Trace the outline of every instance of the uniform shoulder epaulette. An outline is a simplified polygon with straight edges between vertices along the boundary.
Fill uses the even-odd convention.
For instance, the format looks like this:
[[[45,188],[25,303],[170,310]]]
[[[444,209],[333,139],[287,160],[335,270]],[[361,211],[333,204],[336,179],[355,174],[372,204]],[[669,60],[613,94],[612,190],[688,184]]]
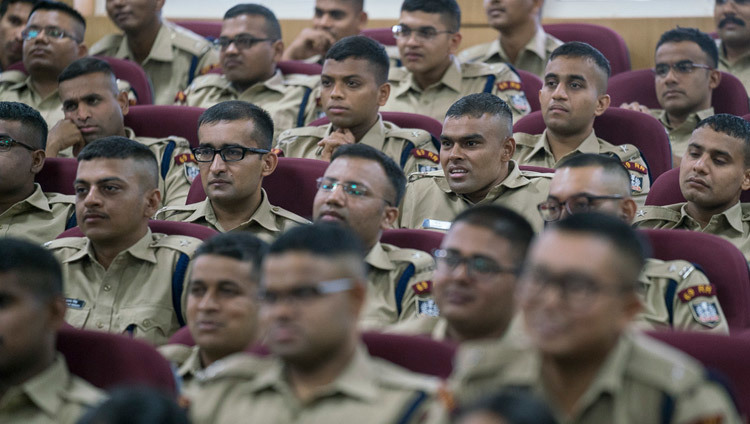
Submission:
[[[125,36],[121,32],[116,34],[110,34],[105,36],[98,41],[90,48],[88,53],[92,56],[99,55],[112,55],[119,47],[123,40]]]
[[[310,224],[310,221],[296,214],[281,207],[272,205],[271,209],[272,213],[283,217],[300,224]]]
[[[43,246],[48,249],[52,250],[62,248],[73,248],[79,250],[84,249],[88,241],[86,237],[66,237],[46,242]]]
[[[327,129],[325,125],[321,126],[308,126],[293,128],[284,131],[279,135],[278,140],[280,143],[286,139],[294,137],[311,137],[324,138],[327,131]]]
[[[73,380],[72,387],[69,387],[65,390],[58,391],[61,397],[69,403],[73,403],[89,407],[93,407],[102,401],[105,396],[100,390],[96,388],[85,380],[78,378]]]
[[[678,260],[664,261],[653,259],[649,259],[645,265],[644,272],[647,277],[667,278],[679,282],[689,277],[692,273],[697,271],[696,267],[690,262],[683,260]]]
[[[169,248],[186,254],[191,255],[202,242],[200,239],[194,237],[183,235],[169,235],[154,233],[155,241],[150,245],[155,248]]]
[[[47,198],[48,203],[53,204],[61,203],[70,204],[75,204],[75,195],[68,195],[59,193],[47,192],[44,193]]]
[[[496,74],[499,70],[499,67],[481,62],[468,62],[461,64],[462,76],[465,78],[471,78],[492,75]],[[507,66],[502,64],[500,65]]]
[[[163,220],[162,216],[171,216],[176,213],[183,212],[187,212],[192,213],[196,211],[202,202],[197,202],[199,203],[195,203],[184,205],[177,205],[165,206],[159,209],[154,216],[154,219]]]
[[[677,395],[687,390],[694,390],[696,386],[703,383],[704,378],[700,366],[697,361],[681,351],[651,339],[646,336],[634,335],[635,342],[631,352],[631,357],[625,372],[635,378],[642,384],[653,387],[670,395]]]
[[[415,128],[400,128],[396,127],[387,131],[386,137],[391,137],[404,139],[408,140],[412,142],[417,146],[418,144],[422,144],[426,142],[431,143],[432,137],[430,133],[424,130]]]
[[[600,141],[605,143],[609,145],[609,150],[613,153],[617,155],[620,160],[624,162],[636,160],[641,157],[641,153],[637,147],[631,144],[612,145],[611,143],[606,142],[606,140],[599,139]]]
[[[438,378],[421,374],[417,374],[383,359],[375,358],[371,358],[373,366],[373,375],[383,387],[405,391],[421,391],[431,395],[437,393],[440,383]]]
[[[206,384],[217,380],[226,379],[249,381],[266,371],[273,366],[274,361],[274,357],[263,357],[242,352],[230,355],[215,362],[209,366],[197,372],[195,376],[195,381],[199,384]]]
[[[746,203],[741,203],[741,210],[742,218],[740,218],[744,221],[750,221],[750,204]]]
[[[209,51],[212,47],[211,43],[203,37],[185,28],[175,25],[168,25],[174,36],[170,38],[172,45],[193,55],[200,56]]]
[[[521,132],[513,133],[513,137],[517,145],[521,145],[529,147],[534,147],[538,143],[540,138],[541,138],[541,134],[530,134]]]
[[[193,352],[194,348],[190,346],[179,344],[170,344],[157,347],[158,352],[169,361],[175,363],[179,367],[190,357]]]
[[[415,274],[425,271],[428,271],[434,269],[434,260],[429,253],[414,249],[402,248],[388,244],[382,244],[384,250],[391,261],[396,262],[408,262],[415,265]]]
[[[189,92],[196,92],[202,89],[209,88],[214,88],[227,89],[231,86],[230,83],[223,74],[208,73],[200,76],[196,77],[186,91]]]
[[[679,210],[675,210],[664,206],[644,206],[637,211],[635,221],[658,220],[664,220],[672,222],[680,221],[681,217],[681,214]]]
[[[404,81],[410,76],[410,72],[406,68],[402,66],[403,67],[390,68],[389,72],[388,81]]]
[[[530,179],[541,178],[547,179],[551,180],[555,173],[551,172],[540,172],[528,170],[520,170],[520,172],[522,176]]]
[[[289,86],[301,86],[306,87],[312,89],[316,88],[320,82],[320,75],[292,74],[283,74],[283,84]]]
[[[477,45],[470,47],[460,52],[458,56],[462,62],[471,62],[476,61],[483,58],[486,54],[490,47],[491,42]]]
[[[24,72],[16,70],[9,70],[7,71],[3,71],[0,75],[0,84],[16,84],[24,82],[28,76]]]
[[[419,180],[431,178],[429,179],[437,179],[445,177],[443,170],[434,170],[436,171],[422,172],[417,172],[411,173],[408,177],[408,182],[411,183]]]

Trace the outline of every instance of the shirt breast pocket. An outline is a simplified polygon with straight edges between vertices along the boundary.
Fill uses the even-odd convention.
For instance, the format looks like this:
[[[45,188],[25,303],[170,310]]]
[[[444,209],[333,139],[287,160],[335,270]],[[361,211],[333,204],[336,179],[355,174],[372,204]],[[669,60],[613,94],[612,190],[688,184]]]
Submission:
[[[115,321],[114,331],[140,339],[144,339],[156,345],[160,345],[166,343],[168,339],[178,328],[174,312],[170,309],[155,307],[134,307],[120,310]]]
[[[76,309],[68,307],[65,314],[65,321],[72,326],[78,329],[83,329],[85,325],[90,312],[90,309]]]

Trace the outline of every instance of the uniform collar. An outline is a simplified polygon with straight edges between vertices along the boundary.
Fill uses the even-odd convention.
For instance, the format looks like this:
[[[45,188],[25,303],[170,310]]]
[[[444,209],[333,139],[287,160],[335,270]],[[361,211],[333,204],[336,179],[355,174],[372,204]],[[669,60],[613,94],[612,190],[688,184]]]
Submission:
[[[261,82],[257,82],[243,91],[241,94],[238,94],[232,83],[227,80],[229,90],[233,93],[244,98],[250,98],[255,94],[268,90],[284,94],[285,90],[284,79],[280,70],[277,68],[271,78]],[[221,77],[225,78],[227,77],[223,76]]]
[[[270,203],[266,192],[261,187],[261,202],[251,217],[233,230],[246,228],[252,224],[256,223],[269,231],[276,232],[281,230],[278,226],[274,216],[274,207]],[[220,224],[213,209],[210,199],[206,198],[205,200],[196,204],[194,213],[185,220],[188,222],[192,222],[203,219],[223,233],[229,230],[223,229]]]
[[[437,86],[444,85],[451,89],[457,93],[461,92],[462,75],[461,64],[459,60],[453,55],[451,57],[451,64],[443,75],[441,80],[432,85]],[[420,92],[423,91],[416,82],[413,73],[409,72],[408,83],[401,85],[404,87],[393,93],[393,96],[398,96],[409,90],[410,88]]]
[[[198,345],[196,345],[191,348],[191,353],[179,368],[177,371],[177,374],[182,377],[190,376],[191,377],[195,376],[197,372],[203,370],[203,368],[200,357],[200,349]]]
[[[361,140],[357,141],[357,143],[369,145],[381,151],[385,145],[385,141],[387,129],[381,115],[378,113],[378,119],[374,125],[364,134]],[[329,136],[333,133],[333,128],[332,124],[327,124],[324,138]]]
[[[163,21],[160,27],[151,49],[147,57],[142,63],[145,63],[151,60],[166,62],[171,62],[174,58],[172,47],[170,40],[172,37],[172,30],[169,26],[169,22]],[[130,50],[128,44],[128,37],[124,36],[114,57],[123,57],[132,59],[133,55]]]
[[[546,61],[547,57],[547,35],[544,31],[542,26],[538,24],[536,33],[534,35],[524,47],[523,51],[528,51],[535,55],[543,61]]]
[[[124,251],[119,253],[117,257],[127,253],[135,258],[152,263],[156,263],[156,256],[154,250],[150,248],[153,241],[152,231],[149,228],[144,236],[133,245]],[[90,239],[86,238],[86,243],[84,248],[62,261],[64,263],[70,263],[82,259],[87,256],[89,257],[91,261],[96,262],[96,257],[93,246]]]
[[[31,76],[29,75],[24,82],[11,86],[11,88],[16,88],[20,89],[24,87],[28,89],[32,94],[32,100],[36,100],[39,104],[43,103],[49,99],[57,97],[59,99],[59,93],[57,88],[46,97],[44,99],[35,89],[31,81]]]
[[[35,189],[31,195],[25,199],[17,203],[7,210],[11,210],[15,208],[22,207],[23,209],[27,209],[30,207],[38,209],[46,212],[50,212],[52,211],[50,207],[49,202],[43,191],[38,183],[34,183]]]
[[[600,151],[600,145],[593,129],[588,136],[584,139],[575,150],[564,157],[566,157],[575,152],[582,153],[591,153],[598,154]],[[537,143],[534,146],[528,157],[530,158],[534,157],[542,152],[546,157],[551,159],[550,162],[554,162],[554,156],[551,149],[547,135],[547,131],[546,127]]]
[[[22,384],[19,388],[19,394],[23,393],[35,405],[51,418],[55,417],[62,406],[62,400],[59,391],[66,387],[71,377],[64,360],[58,352],[52,365],[36,376]],[[9,397],[10,391],[5,397]]]
[[[725,49],[722,43],[720,37],[716,42],[719,54],[719,63],[723,65],[728,68],[730,68],[742,62],[747,62],[750,58],[750,53],[747,53],[737,59],[734,63],[730,63],[726,55]]]
[[[511,160],[508,165],[509,171],[507,176],[503,181],[492,188],[490,190],[484,199],[477,203],[482,203],[496,199],[509,189],[516,189],[527,185],[531,182],[529,179],[522,175],[516,160]],[[446,193],[453,193],[447,181],[447,178],[441,178],[436,180],[436,182],[439,188]],[[463,195],[459,195],[465,200],[468,201]]]
[[[390,259],[387,253],[380,242],[377,242],[372,248],[369,252],[365,258],[365,262],[369,265],[377,269],[386,270],[391,270],[395,269],[395,266]]]
[[[741,234],[743,233],[743,215],[740,201],[736,203],[736,204],[719,214],[715,215],[711,218],[710,222],[720,219],[723,215],[725,221],[736,231]],[[695,219],[688,214],[686,207],[688,203],[683,203],[680,209],[681,218],[678,222],[678,225],[685,226],[686,220],[693,223],[700,228],[700,226]]]
[[[137,136],[136,135],[134,132],[134,130],[128,127],[124,127],[125,133],[126,133],[125,136],[130,139],[133,140],[135,140]]]
[[[656,117],[665,127],[671,131],[680,128],[694,128],[697,124],[701,120],[709,117],[714,115],[714,108],[710,106],[710,108],[699,111],[688,116],[688,118],[678,127],[674,127],[669,123],[666,111],[661,109]]]

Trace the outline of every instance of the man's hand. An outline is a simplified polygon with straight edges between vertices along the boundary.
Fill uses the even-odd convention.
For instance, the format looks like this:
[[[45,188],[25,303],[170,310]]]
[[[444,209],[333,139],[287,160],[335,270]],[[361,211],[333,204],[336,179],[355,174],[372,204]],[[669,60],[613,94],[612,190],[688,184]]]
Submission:
[[[46,157],[57,157],[59,152],[73,146],[73,156],[75,157],[85,145],[86,142],[76,125],[70,119],[64,119],[59,121],[55,126],[50,129],[47,140]]]
[[[348,129],[336,129],[327,137],[319,141],[317,145],[324,148],[321,154],[321,160],[330,161],[332,155],[336,148],[342,145],[355,143],[355,138],[352,132]]]
[[[311,28],[304,28],[298,36],[285,50],[282,56],[282,60],[304,60],[318,54],[323,55],[336,41],[335,37],[329,32],[324,30]]]
[[[649,108],[636,102],[631,102],[633,103],[624,103],[619,106],[621,108],[640,112],[649,114],[650,112]]]

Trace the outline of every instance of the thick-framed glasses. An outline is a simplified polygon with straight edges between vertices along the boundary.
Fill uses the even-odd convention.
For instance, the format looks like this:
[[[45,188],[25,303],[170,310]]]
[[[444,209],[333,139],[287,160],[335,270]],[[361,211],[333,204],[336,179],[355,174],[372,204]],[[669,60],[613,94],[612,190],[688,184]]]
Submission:
[[[73,35],[58,27],[52,26],[41,28],[28,28],[24,29],[21,33],[22,39],[26,41],[32,40],[42,35],[42,33],[51,39],[58,39],[69,38],[79,43],[82,42]]]
[[[333,192],[336,188],[340,186],[346,195],[358,198],[370,197],[379,198],[386,202],[389,206],[393,206],[389,200],[382,198],[371,193],[366,187],[359,183],[353,182],[342,182],[331,178],[321,177],[315,180],[318,190],[322,190],[328,192]]]
[[[685,61],[680,61],[673,64],[669,64],[661,63],[656,65],[653,70],[656,76],[662,78],[666,77],[672,68],[675,72],[675,73],[680,75],[689,74],[693,72],[697,68],[709,70],[714,69],[707,65],[694,63],[688,60],[683,60]]]
[[[225,37],[219,37],[213,41],[214,45],[218,47],[222,50],[224,50],[229,47],[230,44],[234,43],[237,49],[243,50],[252,48],[255,44],[266,41],[273,42],[277,39],[269,38],[257,38],[252,36],[248,34],[241,34],[233,38]]]
[[[523,272],[520,281],[520,294],[528,300],[532,300],[538,297],[549,288],[555,287],[561,300],[573,309],[582,309],[587,307],[599,296],[603,294],[616,295],[629,289],[624,285],[609,287],[588,275],[572,272],[555,275],[542,267],[531,267]]]
[[[22,142],[20,142],[6,135],[0,135],[0,152],[6,152],[10,150],[14,144],[19,145],[31,151],[40,150]]]
[[[536,206],[543,220],[548,222],[560,220],[562,214],[563,208],[571,215],[590,211],[594,203],[603,200],[620,200],[624,198],[622,195],[604,195],[600,196],[583,193],[569,197],[565,202],[561,202],[556,199],[550,198]]]
[[[240,146],[229,146],[218,149],[206,146],[199,146],[199,147],[191,149],[196,160],[196,161],[205,163],[213,161],[216,154],[218,153],[225,162],[230,162],[241,161],[247,153],[262,155],[270,153],[270,150],[257,148],[251,148]]]
[[[440,34],[452,34],[456,31],[444,30],[440,31],[432,27],[422,27],[414,29],[404,25],[399,24],[392,27],[393,36],[398,39],[400,38],[409,39],[414,33],[417,39],[423,41],[430,41]]]
[[[297,287],[289,290],[282,291],[280,290],[261,290],[258,295],[258,300],[262,303],[271,306],[276,305],[282,302],[286,301],[292,304],[297,305],[310,303],[327,295],[346,291],[351,289],[355,285],[355,280],[347,278],[325,281]]]
[[[432,252],[438,267],[443,267],[452,271],[461,265],[465,264],[468,275],[479,277],[490,277],[501,273],[518,274],[519,268],[510,268],[501,266],[494,260],[485,256],[477,255],[466,257],[454,251],[446,249],[436,249]]]

